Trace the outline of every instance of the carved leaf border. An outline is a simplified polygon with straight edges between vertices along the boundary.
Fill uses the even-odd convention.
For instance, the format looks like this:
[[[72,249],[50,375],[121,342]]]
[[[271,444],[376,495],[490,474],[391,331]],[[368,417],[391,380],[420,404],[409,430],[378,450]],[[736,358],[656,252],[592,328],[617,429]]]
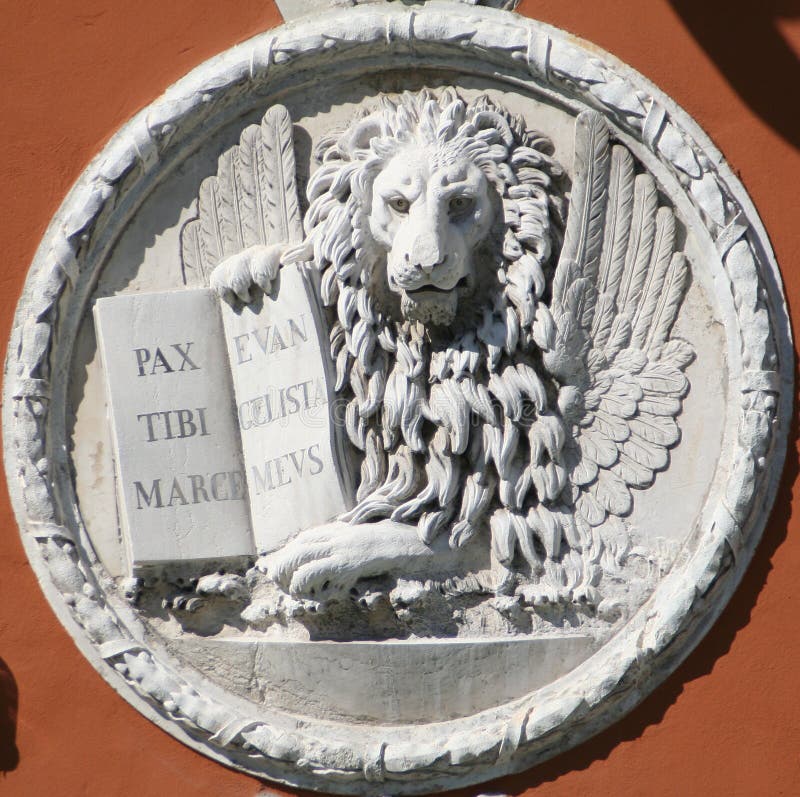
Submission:
[[[511,13],[446,3],[431,3],[422,9],[363,7],[339,11],[267,32],[203,64],[131,120],[90,165],[55,217],[33,262],[17,311],[6,363],[4,425],[6,473],[23,540],[47,597],[81,649],[108,682],[141,711],[184,742],[231,767],[291,784],[349,793],[415,793],[476,782],[528,767],[584,740],[633,707],[680,663],[709,628],[734,590],[761,535],[782,468],[792,396],[792,342],[778,270],[763,227],[747,195],[708,138],[676,105],[630,68],[558,30]],[[153,172],[179,156],[199,129],[232,117],[247,97],[268,103],[269,96],[292,87],[300,75],[334,65],[340,72],[360,69],[379,58],[392,58],[395,69],[407,64],[485,67],[508,82],[549,92],[604,112],[621,132],[643,143],[679,183],[714,243],[727,276],[739,325],[726,334],[738,337],[740,364],[731,373],[741,393],[728,483],[690,556],[667,576],[622,634],[566,677],[508,706],[434,726],[407,726],[366,733],[331,723],[293,722],[285,715],[250,717],[218,695],[200,691],[136,637],[134,616],[107,605],[99,566],[82,524],[69,473],[65,427],[67,371],[78,323],[115,235],[152,185]]]

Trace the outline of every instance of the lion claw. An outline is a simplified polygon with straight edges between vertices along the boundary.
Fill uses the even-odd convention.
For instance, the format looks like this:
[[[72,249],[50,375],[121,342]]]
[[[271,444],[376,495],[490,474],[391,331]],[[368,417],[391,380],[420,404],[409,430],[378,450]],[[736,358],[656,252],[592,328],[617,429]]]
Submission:
[[[250,290],[255,286],[259,288],[265,293],[269,293],[280,268],[280,261],[285,245],[262,246],[256,244],[224,260],[216,266],[210,277],[210,287],[217,293],[219,297],[230,304],[234,304],[237,300],[243,303],[250,303],[253,298]]]

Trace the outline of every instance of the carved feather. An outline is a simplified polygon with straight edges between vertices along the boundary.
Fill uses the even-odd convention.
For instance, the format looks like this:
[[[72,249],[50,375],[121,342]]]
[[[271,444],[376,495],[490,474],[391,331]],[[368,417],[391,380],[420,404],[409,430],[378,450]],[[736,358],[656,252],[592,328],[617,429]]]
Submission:
[[[648,442],[663,447],[671,446],[678,442],[680,436],[680,432],[675,422],[671,417],[650,415],[643,413],[636,418],[630,420],[631,431]]]
[[[635,181],[631,231],[624,269],[617,299],[618,309],[630,318],[635,314],[641,293],[648,274],[655,235],[657,208],[657,196],[654,179],[648,174],[641,174],[636,177]]]
[[[688,382],[682,372],[674,366],[666,362],[661,362],[653,364],[649,364],[636,378],[646,394],[660,393],[680,397],[684,396],[688,388]]]
[[[660,361],[669,363],[682,370],[688,366],[693,360],[695,356],[694,351],[690,345],[684,341],[679,339],[674,339],[667,342],[663,347],[661,354]]]
[[[680,308],[683,298],[688,276],[688,268],[685,256],[681,253],[675,253],[671,259],[659,302],[654,312],[645,344],[648,351],[663,345],[667,338]]]
[[[628,488],[624,481],[611,470],[599,470],[597,480],[588,488],[590,492],[604,509],[611,514],[618,516],[628,514],[632,507],[632,497]]]
[[[576,121],[575,138],[575,180],[573,184],[569,213],[562,252],[564,256],[579,264],[582,276],[596,280],[602,246],[606,204],[608,194],[609,140],[608,128],[602,116],[595,112],[588,111],[580,113]]]
[[[648,469],[654,471],[660,470],[667,466],[669,457],[667,449],[663,447],[649,442],[643,438],[636,434],[632,434],[630,438],[622,445],[622,454]]]
[[[605,509],[593,495],[587,491],[581,491],[578,499],[576,503],[576,512],[591,526],[598,526],[603,523],[606,517],[606,513]]]
[[[602,294],[608,294],[611,299],[615,298],[619,289],[627,253],[633,206],[634,182],[635,176],[632,156],[624,146],[616,145],[612,150],[609,184],[609,194],[603,247],[598,278],[598,291]],[[597,328],[593,325],[593,336]]]
[[[198,238],[200,230],[199,220],[195,219],[185,224],[181,231],[181,246],[183,277],[184,284],[193,285],[197,280],[203,285],[207,284],[207,275],[204,270],[202,255]]]
[[[219,231],[224,258],[242,251],[245,247],[242,231],[241,212],[239,205],[239,195],[237,189],[237,177],[234,164],[236,149],[235,146],[219,157],[217,176],[217,213],[219,224]]]
[[[553,316],[557,318],[565,314],[565,304],[567,293],[569,288],[581,275],[578,264],[573,260],[565,257],[563,249],[553,279],[551,309]],[[561,323],[556,325],[561,332]]]
[[[603,410],[598,409],[595,413],[593,428],[612,441],[619,443],[627,440],[630,435],[630,429],[625,419]]]
[[[602,468],[609,468],[617,461],[618,455],[618,450],[615,444],[609,437],[598,430],[591,427],[583,430],[579,438],[579,443],[584,457],[594,462]]]
[[[267,243],[268,239],[265,216],[266,194],[266,186],[267,180],[263,154],[261,128],[252,124],[243,131],[238,148],[236,162],[236,184],[242,235],[245,247]]]
[[[655,415],[675,416],[681,411],[681,400],[674,396],[653,393],[646,396],[643,400],[639,402],[638,408],[640,412],[646,412]]]
[[[613,359],[620,351],[628,346],[631,334],[631,325],[629,319],[624,315],[617,315],[611,327],[610,337],[606,346],[605,352],[607,359]]]
[[[656,228],[651,260],[642,292],[632,323],[633,327],[631,346],[637,348],[643,348],[657,309],[661,304],[665,279],[674,250],[675,228],[674,215],[669,208],[663,207],[658,210],[656,218]]]
[[[200,229],[199,230],[198,241],[205,272],[209,274],[220,261],[224,255],[224,249],[219,216],[219,193],[216,177],[205,178],[200,187],[198,204]]]
[[[622,377],[612,383],[611,388],[600,399],[599,406],[607,413],[622,418],[631,418],[638,412],[638,401],[642,396],[642,390],[635,382],[626,382]]]
[[[613,360],[613,370],[615,379],[623,378],[626,383],[633,384],[632,380],[624,378],[641,372],[648,363],[648,359],[645,353],[638,349],[630,347],[623,350],[616,355]],[[639,389],[637,401],[641,396],[641,391]]]
[[[297,198],[296,171],[293,144],[291,119],[285,106],[277,105],[270,108],[265,115],[261,127],[264,156],[264,160],[267,165],[266,206],[266,217],[269,227],[269,241],[274,242],[298,242],[303,238],[302,222]]]
[[[621,451],[619,461],[612,467],[611,471],[624,481],[627,485],[638,488],[642,488],[650,486],[654,480],[654,472]]]
[[[566,267],[570,267],[570,261],[577,266],[577,275],[589,278],[590,290],[586,293],[578,320],[584,328],[588,328],[593,315],[596,298],[595,287],[603,241],[603,235],[608,189],[609,165],[609,137],[608,128],[602,116],[594,111],[584,111],[577,117],[575,132],[575,174],[563,247],[557,272],[561,270],[563,262]],[[554,307],[561,312],[564,295],[565,280],[558,280],[557,273],[554,285]],[[560,292],[555,294],[557,284]]]
[[[594,348],[601,349],[605,346],[610,336],[613,323],[616,316],[617,309],[615,301],[611,294],[605,293],[601,293],[598,297],[592,327],[592,338]]]

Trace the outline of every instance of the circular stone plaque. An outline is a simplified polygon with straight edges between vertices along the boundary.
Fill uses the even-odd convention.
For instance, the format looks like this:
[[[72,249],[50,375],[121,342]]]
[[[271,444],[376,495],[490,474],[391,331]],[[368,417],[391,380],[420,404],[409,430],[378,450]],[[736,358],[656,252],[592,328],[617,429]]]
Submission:
[[[564,33],[512,13],[446,3],[420,7],[368,5],[273,29],[205,63],[133,119],[93,161],[54,218],[31,267],[7,351],[4,416],[6,472],[24,543],[47,597],[87,658],[132,705],[187,745],[238,770],[300,787],[350,794],[422,793],[485,780],[533,765],[590,737],[629,710],[673,670],[715,621],[749,562],[768,515],[783,461],[791,399],[791,341],[778,270],[761,223],[746,193],[706,136],[675,104],[629,67]]]

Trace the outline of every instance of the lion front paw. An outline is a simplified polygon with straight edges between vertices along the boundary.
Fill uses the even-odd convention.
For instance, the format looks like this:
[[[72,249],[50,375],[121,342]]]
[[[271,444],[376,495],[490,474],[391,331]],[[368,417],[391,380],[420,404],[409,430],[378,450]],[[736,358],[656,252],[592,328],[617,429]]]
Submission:
[[[217,265],[210,276],[210,287],[224,300],[232,304],[237,300],[246,303],[252,302],[251,290],[255,285],[266,293],[270,291],[273,281],[277,277],[284,245],[256,245],[248,248],[226,259]]]
[[[261,557],[255,565],[284,591],[295,598],[315,600],[325,600],[344,593],[354,585],[359,576],[359,570],[347,555],[346,551],[337,538],[337,528],[329,529],[324,527],[307,531],[281,549]]]
[[[430,559],[437,552],[420,540],[415,526],[386,520],[378,522],[352,525],[337,521],[302,532],[282,548],[261,557],[255,565],[281,588],[295,598],[324,601],[347,593],[359,579],[381,576],[388,573],[405,573],[421,561]]]

